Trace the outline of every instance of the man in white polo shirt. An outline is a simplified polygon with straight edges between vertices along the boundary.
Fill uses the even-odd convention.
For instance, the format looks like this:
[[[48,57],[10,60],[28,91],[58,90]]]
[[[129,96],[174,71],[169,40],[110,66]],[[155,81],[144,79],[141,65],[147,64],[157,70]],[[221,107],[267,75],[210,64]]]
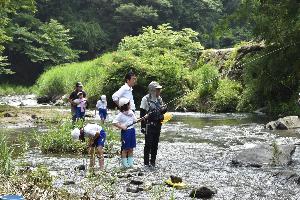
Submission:
[[[133,71],[130,71],[126,74],[125,79],[125,83],[119,90],[115,92],[112,96],[113,101],[119,106],[118,102],[120,98],[124,97],[125,98],[130,99],[130,104],[131,110],[135,111],[136,108],[135,105],[132,92],[132,87],[136,84],[137,78]]]

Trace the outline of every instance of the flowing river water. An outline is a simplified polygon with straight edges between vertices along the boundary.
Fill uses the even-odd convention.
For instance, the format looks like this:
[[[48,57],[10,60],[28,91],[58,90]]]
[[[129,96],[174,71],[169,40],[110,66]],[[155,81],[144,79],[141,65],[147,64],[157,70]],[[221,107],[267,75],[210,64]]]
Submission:
[[[94,184],[84,171],[74,171],[75,167],[85,162],[85,158],[72,155],[44,155],[38,149],[30,148],[24,157],[18,159],[18,161],[24,161],[47,166],[54,178],[54,187],[67,189],[69,192],[82,195],[87,191],[92,199],[107,199],[111,197],[118,199],[190,199],[189,194],[192,189],[204,186],[212,188],[217,192],[211,199],[300,199],[300,187],[297,183],[275,175],[276,173],[287,171],[300,174],[300,151],[298,145],[292,158],[294,163],[285,167],[277,167],[265,166],[261,168],[245,167],[235,167],[231,165],[231,160],[237,151],[250,147],[254,144],[270,144],[275,141],[279,144],[300,144],[300,129],[284,131],[270,131],[265,129],[264,125],[269,119],[260,115],[227,113],[229,114],[181,113],[174,112],[172,120],[163,125],[159,146],[157,162],[157,169],[150,169],[143,167],[143,136],[139,132],[137,147],[134,152],[135,156],[135,169],[123,172],[131,177],[118,177],[116,170],[120,169],[120,161],[118,156],[105,159],[106,173],[102,175],[101,180],[112,183],[105,186]],[[125,191],[132,179],[137,179],[152,185],[152,189],[136,193]],[[187,185],[185,189],[178,190],[167,187],[162,183],[172,175],[180,176]],[[9,136],[19,134],[30,134],[33,130],[40,130],[35,128],[1,128],[0,131],[4,132]],[[67,181],[72,181],[73,184],[63,184]]]

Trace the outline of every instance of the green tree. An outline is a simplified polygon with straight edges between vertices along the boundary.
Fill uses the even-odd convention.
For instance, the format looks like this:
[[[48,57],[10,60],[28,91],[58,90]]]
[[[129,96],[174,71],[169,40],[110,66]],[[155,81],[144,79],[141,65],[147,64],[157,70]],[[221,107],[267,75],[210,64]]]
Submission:
[[[256,24],[252,31],[257,40],[263,40],[268,47],[261,54],[285,47],[287,47],[282,50],[264,57],[251,65],[246,65],[244,79],[246,87],[242,96],[242,102],[253,104],[257,107],[264,106],[268,106],[270,112],[276,114],[288,112],[285,110],[275,109],[280,108],[289,109],[291,114],[297,112],[295,108],[295,103],[300,87],[300,60],[298,59],[300,52],[300,3],[294,0],[283,0],[274,2],[273,0],[246,0],[242,2],[237,14],[238,20],[242,19],[247,23]],[[251,102],[245,100],[250,98]],[[289,106],[281,106],[281,104],[287,105]]]
[[[65,29],[64,26],[59,23],[55,20],[51,20],[49,23],[41,24],[36,30],[32,30],[31,27],[16,26],[11,28],[13,36],[13,44],[9,47],[20,54],[25,55],[33,62],[41,63],[46,66],[55,65],[68,62],[77,60],[79,52],[71,49],[70,46],[69,41],[71,38],[68,34],[69,30]]]
[[[8,35],[5,29],[10,21],[10,16],[14,15],[18,15],[21,12],[29,12],[31,13],[35,11],[35,1],[33,0],[12,0],[14,1],[8,0],[0,0],[0,74],[12,73],[13,72],[9,69],[4,67],[8,65],[7,56],[3,55],[4,48],[5,50],[4,44],[8,42],[12,39],[10,35]]]

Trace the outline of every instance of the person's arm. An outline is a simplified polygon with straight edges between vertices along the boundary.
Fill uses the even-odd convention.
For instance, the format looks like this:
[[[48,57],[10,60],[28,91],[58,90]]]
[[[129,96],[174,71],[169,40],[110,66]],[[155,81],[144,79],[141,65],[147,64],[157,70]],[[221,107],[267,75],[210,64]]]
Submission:
[[[123,86],[121,88],[112,95],[112,99],[116,104],[117,106],[118,104],[119,98],[124,94],[125,90]]]
[[[121,113],[119,113],[113,121],[112,124],[116,127],[120,129],[125,130],[127,129],[127,126],[124,124],[120,123]]]
[[[73,91],[70,95],[68,100],[71,105],[73,106],[77,105],[72,101],[74,100],[73,95]]]
[[[123,124],[119,123],[113,123],[113,125],[122,130],[126,130],[127,128],[127,126]]]
[[[146,110],[150,109],[147,107],[149,107],[148,105],[147,98],[145,97],[143,97],[141,102],[140,109],[140,118],[146,117],[144,116],[146,115],[148,111]],[[146,132],[146,120],[142,120],[141,123],[141,132],[144,133]],[[148,116],[147,117],[148,119]]]

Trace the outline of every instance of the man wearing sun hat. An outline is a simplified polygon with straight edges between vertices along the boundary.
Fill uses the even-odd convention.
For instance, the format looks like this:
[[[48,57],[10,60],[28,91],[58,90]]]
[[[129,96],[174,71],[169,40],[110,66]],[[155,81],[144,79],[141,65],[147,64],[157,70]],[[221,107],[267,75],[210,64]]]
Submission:
[[[74,103],[74,100],[79,98],[78,93],[81,92],[82,92],[83,96],[83,98],[86,98],[86,93],[83,89],[83,84],[81,82],[77,82],[75,85],[75,90],[70,94],[69,99],[68,99],[71,105],[71,112],[73,123],[76,119],[76,109],[77,105],[78,104]]]
[[[89,137],[89,153],[91,154],[90,163],[90,168],[93,169],[95,165],[95,149],[99,160],[99,166],[101,170],[104,168],[104,161],[103,150],[106,138],[106,134],[103,128],[100,126],[96,124],[87,124],[87,125],[80,129],[76,128],[70,132],[73,139],[78,140],[85,141],[85,137]]]
[[[141,118],[148,114],[147,120],[141,122],[141,130],[145,135],[144,158],[144,165],[149,167],[149,160],[150,162],[150,166],[155,167],[159,140],[161,129],[162,121],[164,118],[164,114],[167,110],[160,95],[162,87],[158,82],[152,81],[148,86],[149,94],[143,97],[141,102],[140,109],[140,116]],[[151,153],[151,159],[149,159]]]

